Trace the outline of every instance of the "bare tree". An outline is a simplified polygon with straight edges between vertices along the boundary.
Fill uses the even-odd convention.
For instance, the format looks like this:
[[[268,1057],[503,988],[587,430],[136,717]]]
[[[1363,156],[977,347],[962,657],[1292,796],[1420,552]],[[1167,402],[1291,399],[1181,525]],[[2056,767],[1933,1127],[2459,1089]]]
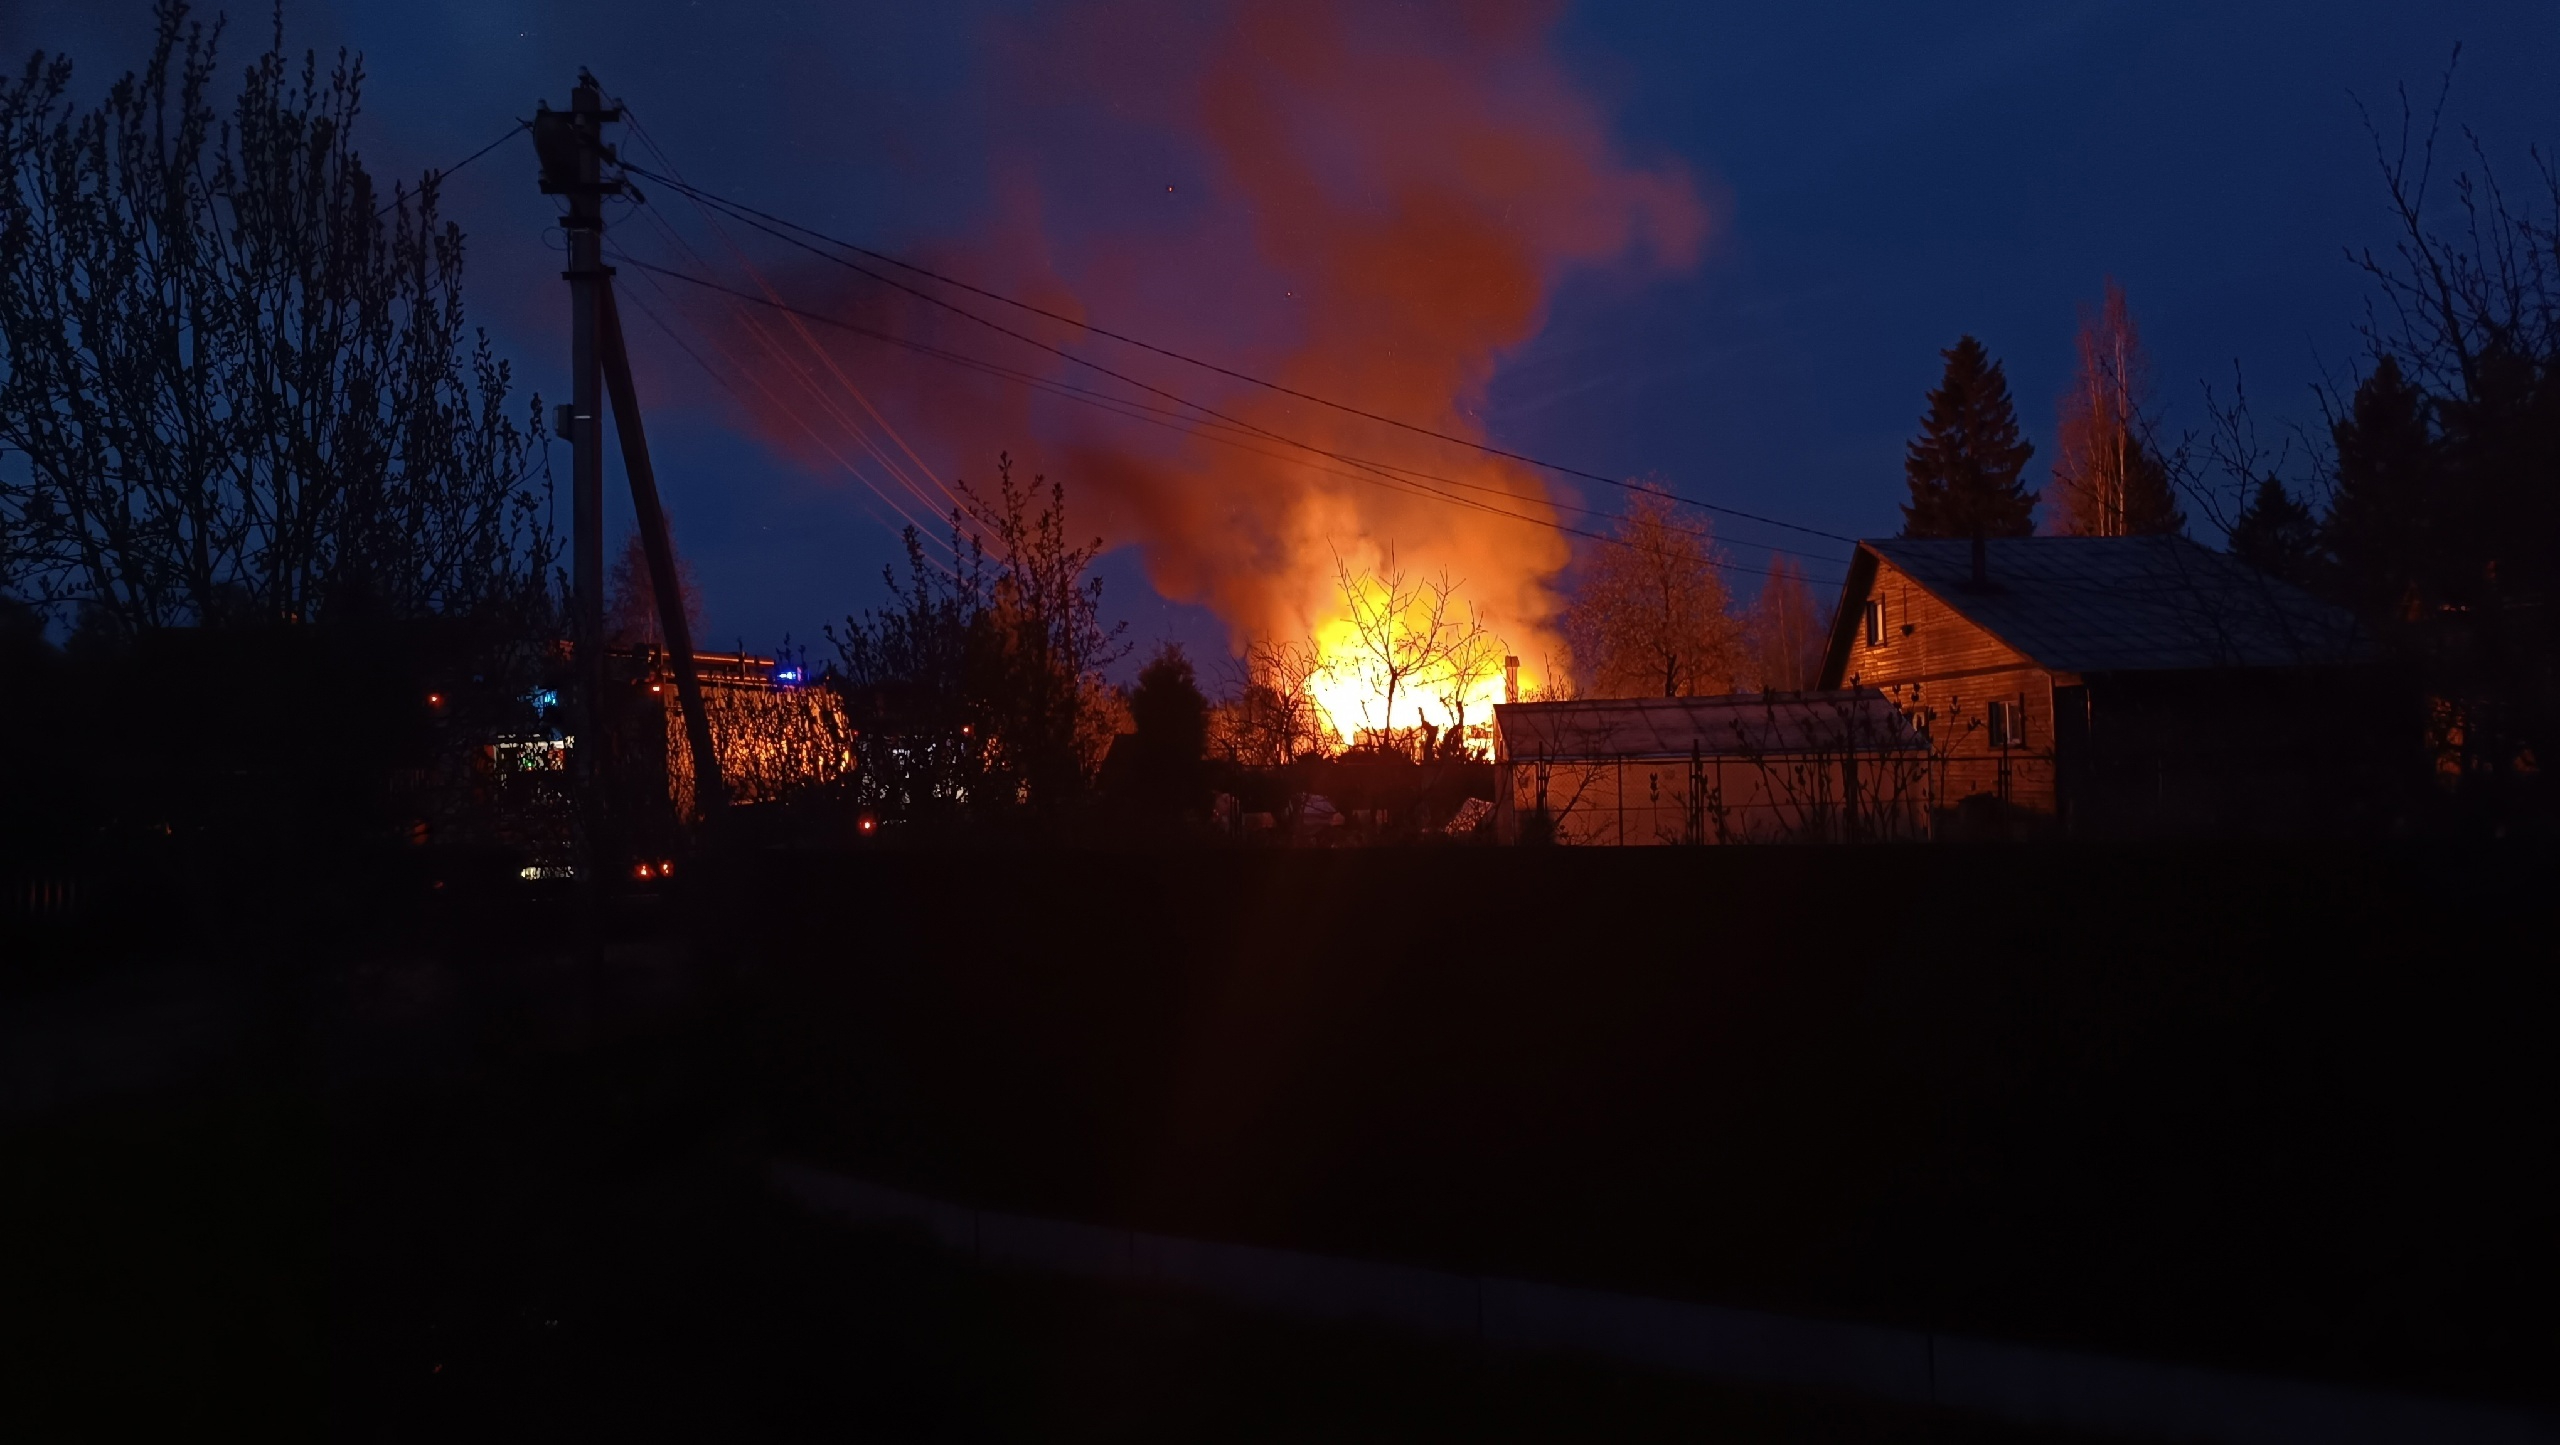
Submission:
[[[1818,682],[1827,643],[1828,626],[1824,610],[1817,602],[1799,563],[1782,557],[1773,559],[1759,595],[1746,619],[1746,636],[1757,683],[1764,690],[1794,691],[1813,688]]]
[[[1083,794],[1120,723],[1121,707],[1101,671],[1125,651],[1124,628],[1100,621],[1101,579],[1088,574],[1101,544],[1067,541],[1063,487],[1037,477],[1027,489],[1012,479],[1010,456],[999,456],[997,493],[991,498],[962,482],[962,505],[951,517],[953,568],[931,568],[913,528],[906,533],[910,581],[884,570],[893,605],[826,630],[838,653],[854,725],[866,731],[861,747],[865,774],[891,791],[877,800],[892,807],[998,809],[1019,801],[1050,812]]]
[[[1604,546],[1593,558],[1566,616],[1566,629],[1583,690],[1594,695],[1693,695],[1729,691],[1745,669],[1742,627],[1728,612],[1730,597],[1719,573],[1721,559],[1704,524],[1689,525],[1674,514],[1674,500],[1665,491],[1638,489],[1615,532],[1615,545]]]
[[[1242,765],[1281,768],[1305,756],[1321,756],[1330,750],[1334,732],[1315,696],[1314,683],[1323,673],[1323,663],[1313,643],[1266,640],[1249,645],[1241,666],[1241,680],[1235,695],[1218,706],[1212,716],[1212,751]]]
[[[1459,584],[1444,571],[1433,578],[1415,578],[1397,564],[1391,546],[1378,568],[1356,572],[1336,554],[1338,586],[1354,632],[1349,655],[1337,663],[1357,677],[1367,691],[1381,699],[1382,713],[1374,730],[1383,745],[1394,746],[1397,695],[1417,687],[1446,686],[1454,662],[1477,667],[1485,653],[1497,650],[1474,607],[1458,598]]]
[[[2498,816],[2518,807],[2552,816],[2551,760],[2560,756],[2560,634],[2548,623],[2560,586],[2560,493],[2551,483],[2560,430],[2560,160],[2536,151],[2523,189],[2510,191],[2476,133],[2459,131],[2467,155],[2447,170],[2439,155],[2453,75],[2449,67],[2435,104],[2422,121],[2403,92],[2396,137],[2366,117],[2396,236],[2388,250],[2351,252],[2375,293],[2361,329],[2368,354],[2353,385],[2334,386],[2327,397],[2331,510],[2323,533],[2340,594],[2427,692],[2434,766]]]
[[[2122,288],[2110,277],[2099,310],[2085,315],[2077,339],[2078,367],[2072,388],[2064,397],[2058,431],[2059,453],[2054,472],[2062,529],[2077,536],[2125,536],[2180,531],[2183,527],[2167,465],[2151,435],[2147,409],[2149,364]]]
[[[153,54],[90,111],[69,102],[70,61],[40,54],[0,90],[0,454],[0,545],[34,602],[82,611],[115,628],[545,607],[554,549],[538,474],[541,432],[508,419],[509,370],[464,319],[461,231],[437,219],[435,176],[385,197],[352,148],[363,70],[343,53],[325,73],[314,55],[290,62],[281,35],[246,70],[227,123],[217,117],[212,89],[221,26],[191,22],[183,0],[161,0]]]
[[[614,645],[664,649],[663,625],[641,534],[634,529],[609,571],[605,631]],[[689,634],[699,640],[707,635],[699,589],[691,561],[679,552],[677,559],[678,582]]]
[[[1501,672],[1506,649],[1499,639],[1483,627],[1471,604],[1465,629],[1450,644],[1441,670],[1431,686],[1451,724],[1441,743],[1440,752],[1453,757],[1468,757],[1477,750],[1471,741],[1466,715],[1468,701]],[[1489,738],[1490,719],[1478,726]]]

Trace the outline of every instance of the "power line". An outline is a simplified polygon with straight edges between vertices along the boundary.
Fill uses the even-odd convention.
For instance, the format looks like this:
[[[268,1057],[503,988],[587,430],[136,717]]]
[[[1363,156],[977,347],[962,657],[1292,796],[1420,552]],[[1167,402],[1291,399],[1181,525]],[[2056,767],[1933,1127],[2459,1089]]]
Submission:
[[[618,252],[611,258],[655,278],[663,277],[738,300],[787,312],[818,324],[1052,394],[1128,419],[1182,432],[1286,464],[1305,466],[1328,475],[1386,486],[1408,469],[1335,453],[1245,424],[1213,423],[1128,398],[1116,397],[746,292]],[[2044,589],[2122,596],[2191,596],[2193,588],[2175,583],[2111,581],[2103,583],[2041,576],[2033,584]],[[1498,516],[1613,545],[1636,546],[1625,540],[1422,488],[1390,486],[1393,490],[1476,508]],[[1238,439],[1256,435],[1380,475],[1373,476],[1310,464]],[[648,318],[733,397],[740,394],[664,321],[649,311]],[[1509,497],[1514,495],[1480,484],[1413,471],[1411,476]],[[1732,573],[1768,577],[1774,572],[1710,557],[1707,564]],[[1832,556],[1764,545],[1761,550],[1830,563]],[[1839,586],[1844,577],[1798,573],[1807,582]],[[1608,514],[1549,500],[1546,505],[1595,516]],[[1710,541],[1705,534],[1682,532],[1684,536]]]
[[[1316,468],[1326,473],[1456,505],[1609,545],[1636,546],[1625,539],[1435,490],[1416,481],[1422,479],[1513,497],[1500,489],[1372,462],[1299,441],[1234,418],[1104,369],[1106,374],[1170,399],[1188,410],[1179,412],[1152,407],[1133,399],[1110,396],[802,308],[639,259],[623,251],[612,259],[654,277],[663,277],[737,300],[775,309],[827,327],[939,359],[953,365],[1016,382],[1131,419],[1165,426],[1286,463],[1292,459],[1237,439],[1255,437],[1335,461],[1357,471]],[[1709,557],[1710,566],[1737,573],[1766,576],[1770,571]],[[1772,547],[1767,550],[1830,561],[1827,557]],[[1823,577],[1806,579],[1834,584],[1838,578]],[[1592,508],[1569,508],[1599,516]],[[1197,411],[1214,421],[1188,414]]]
[[[1255,431],[1222,423],[1214,423],[1129,398],[1117,397],[813,312],[796,313],[835,329],[930,356],[963,368],[1010,381],[1129,419],[1172,429],[1298,466],[1308,464],[1219,434],[1256,435]],[[1514,499],[1519,495],[1500,488],[1290,443],[1398,480],[1434,482]],[[708,280],[658,267],[622,252],[613,258],[653,277],[661,275],[739,299],[789,310],[797,308],[728,289]],[[1766,545],[1762,550],[1829,563],[1837,562],[1834,555]],[[1547,499],[1546,506],[1597,518],[1611,515],[1602,511]],[[1558,524],[1501,509],[1490,509],[1501,515],[1548,527]],[[1448,498],[1434,491],[1397,488],[1413,494],[1474,505],[1468,499]],[[1324,474],[1365,481],[1373,480],[1349,471],[1318,467]],[[1680,535],[1712,543],[1709,534],[1676,529]],[[1578,536],[1594,536],[1588,532],[1565,529]]]
[[[848,413],[831,398],[796,354],[745,313],[739,314],[746,331],[817,404],[821,411],[856,442],[889,477],[932,514],[941,512],[946,503],[956,508],[962,500],[943,483],[804,329],[794,326],[800,340],[914,465],[914,470],[942,496],[937,500]],[[708,206],[694,199],[695,210],[768,299],[779,300],[779,294]],[[640,212],[699,269],[711,270],[711,263],[653,206]],[[633,134],[670,173],[676,170],[633,107],[623,106],[623,116]],[[822,446],[912,526],[913,518],[864,473],[822,441]],[[786,407],[814,439],[818,434],[795,409]],[[771,396],[773,391],[759,380],[757,385]]]
[[[1433,429],[1333,400],[1161,346],[984,288],[704,191],[673,177],[626,163],[623,169],[672,187],[702,205],[714,207],[751,226],[832,263],[1074,362],[1117,376],[1097,364],[1005,328],[944,299],[886,277],[799,239],[803,235],[963,291],[1154,354],[1282,395],[1432,439],[1559,474],[1631,491],[1649,490],[1638,484]],[[1855,541],[1847,536],[1727,506],[1674,496],[1673,501],[1728,516],[1835,541]]]
[[[659,275],[737,299],[772,308],[829,327],[912,350],[958,364],[1038,385],[1042,379],[867,327],[789,305],[781,301],[730,288],[713,281],[660,267],[621,253],[616,259],[644,272]],[[1427,496],[1537,525],[1573,531],[1558,524],[1434,490],[1391,475],[1386,469],[1313,446],[1222,415],[1155,388],[1146,388],[1177,402],[1203,411],[1237,431],[1257,435],[1376,473],[1377,477],[1361,477],[1413,495]],[[1617,540],[1590,533],[1576,533],[1600,540]],[[1184,418],[1196,426],[1197,418]]]
[[[928,537],[938,536],[924,527],[892,496],[833,446],[826,437],[795,407],[775,392],[760,373],[739,364],[716,339],[709,344],[736,368],[744,373],[778,411],[795,422],[816,446],[867,488],[907,526]],[[742,393],[715,369],[662,318],[641,302],[642,311],[719,384],[743,405],[751,405]],[[675,300],[650,272],[658,270],[616,252],[614,258],[628,262],[644,272],[650,286],[673,304]],[[804,374],[797,378],[807,388],[815,391]],[[845,420],[839,412],[831,418],[842,424]],[[769,350],[779,350],[766,341]],[[631,298],[639,302],[636,291]],[[935,565],[943,565],[937,557]]]
[[[458,172],[489,153],[519,132],[529,128],[531,121],[520,119],[499,136],[450,167],[425,173],[440,181]],[[416,193],[399,195],[376,212],[376,219],[380,219]]]
[[[1015,340],[1219,420],[1286,445],[1297,447],[1378,474],[1391,489],[1410,491],[1539,526],[1547,526],[1564,533],[1610,543],[1621,543],[1621,539],[1510,511],[1465,498],[1451,496],[1402,478],[1393,478],[1388,469],[1315,446],[1250,423],[1092,361],[1080,357],[936,297],[887,278],[836,257],[830,257],[750,219],[745,223],[886,285],[909,294]],[[782,304],[777,297],[759,297],[731,290],[677,272],[664,273],[759,304],[771,305],[784,312],[836,326],[843,323]],[[701,197],[681,183],[669,181],[701,204]]]
[[[706,376],[742,406],[752,406],[747,397],[723,374],[711,365],[677,329],[675,325],[659,315],[635,290],[620,298],[629,302],[692,361]],[[909,528],[917,525],[903,511],[899,511],[900,518]],[[668,295],[653,277],[649,280],[652,289],[658,290],[661,296]],[[935,565],[947,572],[951,569],[937,558],[928,558]],[[872,513],[873,520],[886,525],[885,520]],[[918,527],[919,535],[927,535]]]

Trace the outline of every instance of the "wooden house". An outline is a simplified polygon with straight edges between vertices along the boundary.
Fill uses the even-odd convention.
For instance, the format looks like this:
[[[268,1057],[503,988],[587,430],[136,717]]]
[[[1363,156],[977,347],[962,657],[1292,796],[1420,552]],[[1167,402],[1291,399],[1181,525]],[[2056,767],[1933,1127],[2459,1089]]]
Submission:
[[[1874,688],[1895,700],[1928,738],[1936,763],[1942,827],[2003,835],[2057,828],[2076,833],[2299,831],[2333,817],[2373,754],[2369,723],[2379,716],[2354,626],[2345,613],[2221,554],[2176,537],[1998,537],[1987,541],[1902,539],[1859,542],[1830,633],[1823,684]]]

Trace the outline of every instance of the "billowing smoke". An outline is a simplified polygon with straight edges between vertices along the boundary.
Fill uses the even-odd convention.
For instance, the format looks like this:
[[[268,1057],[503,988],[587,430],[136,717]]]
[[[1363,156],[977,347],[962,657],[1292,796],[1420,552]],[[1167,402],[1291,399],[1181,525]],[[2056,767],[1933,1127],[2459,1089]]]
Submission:
[[[1319,396],[1460,437],[1483,438],[1483,395],[1502,357],[1538,333],[1558,279],[1579,266],[1687,267],[1708,232],[1707,211],[1682,169],[1634,164],[1614,144],[1602,109],[1555,57],[1546,5],[1384,5],[1341,0],[1126,0],[1061,6],[991,36],[988,109],[998,215],[987,229],[928,257],[953,275]],[[814,330],[827,360],[804,348],[805,383],[786,377],[757,415],[772,437],[815,461],[878,468],[872,447],[914,472],[984,480],[1000,447],[1067,484],[1077,532],[1140,548],[1152,582],[1165,595],[1214,607],[1238,641],[1305,637],[1339,614],[1335,559],[1370,567],[1389,549],[1414,573],[1448,572],[1530,668],[1551,653],[1552,581],[1570,558],[1540,478],[1526,468],[1205,372],[973,297],[953,297],[995,320],[1225,414],[1241,431],[1081,368],[805,257],[773,278],[781,291],[830,314],[1121,400],[1127,416],[873,342]],[[841,380],[841,388],[830,412],[811,397]],[[938,511],[930,484],[909,513]]]

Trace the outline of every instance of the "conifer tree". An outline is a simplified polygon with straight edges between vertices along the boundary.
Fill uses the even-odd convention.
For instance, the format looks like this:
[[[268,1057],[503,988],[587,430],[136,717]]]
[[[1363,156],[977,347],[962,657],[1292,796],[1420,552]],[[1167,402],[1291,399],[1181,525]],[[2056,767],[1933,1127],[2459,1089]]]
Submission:
[[[2441,452],[2428,399],[2407,377],[2396,359],[2386,354],[2360,386],[2331,432],[2335,446],[2335,492],[2323,539],[2338,565],[2338,582],[2346,601],[2369,620],[2396,617],[2417,601],[2435,528],[2430,526]]]
[[[1947,365],[1940,385],[1930,393],[1920,435],[1907,446],[1906,471],[1911,497],[1904,507],[1905,537],[2023,536],[2031,534],[2037,494],[2019,483],[2034,446],[2022,437],[2001,365],[1969,334],[1941,353]]]
[[[1168,818],[1201,811],[1205,806],[1208,786],[1204,763],[1211,708],[1198,685],[1194,667],[1178,644],[1166,643],[1141,671],[1127,701],[1134,729],[1130,786],[1136,800],[1147,812]]]
[[[2229,551],[2233,556],[2260,571],[2296,585],[2309,585],[2319,564],[2320,526],[2318,517],[2273,477],[2266,477],[2232,523],[2229,533]]]

